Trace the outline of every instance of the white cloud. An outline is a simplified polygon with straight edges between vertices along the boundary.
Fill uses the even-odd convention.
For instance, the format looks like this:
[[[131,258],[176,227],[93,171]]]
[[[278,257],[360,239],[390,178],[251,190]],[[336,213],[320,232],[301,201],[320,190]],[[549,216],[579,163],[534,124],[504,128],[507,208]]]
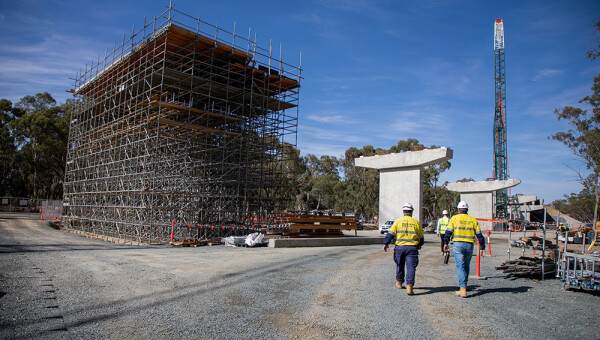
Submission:
[[[446,115],[437,113],[419,112],[409,111],[407,112],[400,112],[394,115],[399,115],[389,126],[391,130],[401,133],[418,133],[421,131],[435,131],[435,133],[443,133],[449,130],[448,118]]]
[[[557,75],[562,73],[562,71],[561,70],[551,69],[544,69],[537,71],[532,80],[535,82],[547,79],[547,78],[551,78]]]
[[[318,122],[325,123],[335,123],[339,124],[340,123],[344,123],[344,117],[341,115],[333,114],[335,115],[329,115],[325,114],[319,115],[314,114],[310,114],[306,116],[307,119]]]
[[[314,141],[328,142],[335,141],[347,145],[351,145],[356,143],[360,141],[362,138],[354,133],[350,133],[342,129],[338,129],[328,128],[329,124],[323,127],[318,127],[314,126],[304,125],[298,133],[299,139],[306,139]]]
[[[51,93],[59,103],[70,97],[65,91],[72,87],[73,82],[71,78],[75,77],[80,68],[97,59],[90,47],[95,46],[90,40],[76,36],[61,35],[49,33],[40,41],[17,41],[5,44],[6,48],[0,52],[0,91],[4,97],[15,102],[24,96],[46,91]]]

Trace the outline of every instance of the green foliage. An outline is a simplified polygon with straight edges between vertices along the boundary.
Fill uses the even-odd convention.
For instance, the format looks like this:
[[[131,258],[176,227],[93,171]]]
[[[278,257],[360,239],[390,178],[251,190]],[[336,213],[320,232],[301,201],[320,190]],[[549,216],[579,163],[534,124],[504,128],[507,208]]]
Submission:
[[[10,124],[15,118],[14,113],[14,109],[11,102],[3,98],[0,102],[0,150],[2,150],[0,153],[0,194],[5,196],[8,191],[11,184],[9,180],[11,175],[12,169],[17,159],[17,149],[15,143],[15,139],[10,128]]]
[[[22,98],[14,107],[9,100],[0,100],[0,145],[3,151],[0,155],[2,178],[1,195],[22,196],[40,198],[61,198],[68,139],[68,129],[71,111],[72,102],[57,106],[53,98],[47,92]],[[268,142],[279,147],[282,157],[275,156],[264,160],[261,166],[278,168],[273,173],[292,175],[281,178],[284,182],[278,192],[264,191],[266,197],[285,197],[289,203],[287,207],[272,207],[300,210],[331,210],[339,212],[351,212],[364,219],[370,219],[378,215],[379,199],[379,172],[374,169],[361,168],[354,165],[354,159],[363,156],[370,156],[409,151],[421,145],[415,138],[400,141],[388,150],[367,145],[360,149],[352,147],[347,150],[343,158],[309,155],[300,158],[300,151],[289,144],[278,144],[273,141]],[[440,214],[437,210],[447,209],[455,205],[456,197],[443,188],[437,186],[440,174],[450,167],[450,163],[446,162],[425,168],[424,183],[424,211],[427,218],[434,219]]]
[[[444,187],[438,186],[438,183],[440,175],[451,167],[451,164],[448,160],[443,162],[425,167],[423,173],[424,180],[423,193],[423,205],[422,209],[423,213],[423,218],[426,220],[434,221],[441,217],[441,213],[443,210],[454,211],[460,198],[460,194],[451,192]],[[439,146],[433,145],[429,149],[439,148]]]
[[[566,214],[582,222],[592,222],[594,219],[595,196],[593,190],[593,177],[591,174],[584,182],[584,187],[579,194],[573,193],[566,195],[565,194],[563,199],[556,200],[551,203],[551,205],[562,213]]]
[[[3,152],[1,157],[2,165],[2,183],[0,195],[21,196],[39,198],[61,198],[67,149],[68,133],[68,126],[71,109],[71,102],[56,107],[56,101],[47,93],[39,93],[34,96],[26,96],[13,106],[10,101],[4,99],[0,100],[0,113],[2,117],[0,141]]]
[[[48,92],[39,93],[34,96],[29,95],[22,98],[15,106],[23,111],[21,113],[31,113],[45,110],[56,105],[56,102]]]
[[[588,170],[592,172],[590,176],[584,176],[578,171],[579,178],[582,184],[588,183],[589,188],[595,199],[593,218],[594,225],[598,218],[598,209],[600,202],[600,74],[594,78],[594,83],[592,87],[592,94],[583,98],[578,102],[588,104],[592,108],[591,113],[584,109],[568,106],[563,108],[562,110],[556,109],[554,113],[559,120],[567,120],[572,128],[565,132],[559,132],[550,136],[553,139],[561,142],[570,149],[578,157],[583,160]],[[588,51],[588,57],[595,59],[600,55],[596,45],[595,50]],[[600,33],[600,20],[596,24],[597,29]]]
[[[596,38],[596,41],[595,41],[591,50],[587,52],[587,57],[593,60],[594,60],[599,57],[600,57],[600,38]],[[596,31],[600,32],[600,20],[598,20],[595,24],[594,26],[596,27]]]
[[[339,159],[329,156],[318,157],[310,154],[303,158],[304,171],[298,175],[298,181],[301,193],[297,196],[296,209],[310,210],[314,209],[325,210],[329,209],[338,212],[351,212],[361,219],[371,219],[378,215],[379,203],[379,170],[359,167],[354,166],[354,159],[364,156],[364,157],[409,151],[416,147],[422,147],[416,139],[409,139],[400,141],[388,150],[378,148],[368,145],[361,148],[352,147],[346,150],[344,157]],[[424,205],[423,210],[425,219],[433,220],[440,216],[443,209],[451,210],[458,201],[458,195],[438,186],[439,175],[451,167],[449,161],[424,168]]]
[[[315,209],[320,210],[335,209],[336,205],[336,195],[343,190],[339,174],[339,161],[336,157],[324,155],[319,158],[310,154],[304,157],[305,170],[303,177],[306,182],[304,189],[304,196],[301,200],[302,209],[310,210]]]
[[[353,147],[346,150],[344,159],[342,161],[342,166],[346,185],[344,193],[341,198],[343,199],[341,207],[345,211],[351,211],[361,218],[365,219],[369,219],[378,214],[379,198],[379,172],[375,169],[362,168],[354,166],[354,159],[363,156],[367,157],[376,155],[380,151],[369,145],[362,148],[361,150]]]
[[[406,140],[407,141],[401,140],[399,141],[396,146],[393,146],[389,149],[393,152],[397,152],[396,153],[400,152],[404,152],[411,151],[412,147],[418,146],[421,144],[415,139],[410,138]]]

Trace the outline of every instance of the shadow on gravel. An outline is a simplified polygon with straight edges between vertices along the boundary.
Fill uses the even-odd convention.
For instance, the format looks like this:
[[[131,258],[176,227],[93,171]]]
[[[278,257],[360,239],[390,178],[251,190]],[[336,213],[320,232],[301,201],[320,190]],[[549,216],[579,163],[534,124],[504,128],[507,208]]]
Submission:
[[[262,269],[251,268],[233,273],[226,273],[215,276],[204,282],[197,282],[182,286],[130,297],[110,302],[100,302],[94,305],[83,308],[74,308],[68,312],[70,321],[64,329],[70,329],[89,324],[97,323],[106,320],[112,319],[150,309],[160,308],[166,305],[205,296],[209,298],[220,293],[219,291],[232,286],[238,285],[241,279],[246,281],[260,278],[265,281],[269,274],[297,268],[305,264],[313,263],[319,256],[313,255]],[[338,249],[323,256],[339,256],[345,254],[346,249]],[[12,320],[1,326],[14,327],[17,323]],[[26,325],[37,324],[39,320],[24,323]]]
[[[418,287],[418,286],[414,288],[414,295],[426,295],[438,293],[453,292],[457,290],[457,286],[451,286],[429,287]]]
[[[523,286],[514,288],[510,287],[504,288],[478,289],[481,286],[475,285],[470,285],[468,289],[469,293],[469,297],[473,297],[486,294],[493,293],[524,293],[529,291],[532,287],[527,286]],[[414,287],[414,295],[427,295],[431,294],[440,293],[454,292],[458,290],[458,286],[442,286],[438,287]]]
[[[479,289],[471,291],[469,295],[469,297],[475,297],[481,295],[492,293],[513,293],[511,294],[525,293],[529,291],[529,290],[533,288],[529,286],[522,286],[518,287],[513,287],[497,288],[483,289],[479,290]]]
[[[5,220],[15,220],[20,219],[27,218],[27,216],[7,216],[5,215],[0,217],[0,221]],[[32,220],[34,219],[33,217]],[[36,217],[35,219],[37,219]]]
[[[76,251],[88,251],[92,250],[97,251],[106,251],[128,249],[126,250],[145,249],[151,249],[147,246],[114,245],[82,246],[68,245],[60,243],[54,244],[45,244],[41,244],[29,245],[25,246],[16,244],[0,244],[0,254],[23,253],[36,253],[53,252]]]

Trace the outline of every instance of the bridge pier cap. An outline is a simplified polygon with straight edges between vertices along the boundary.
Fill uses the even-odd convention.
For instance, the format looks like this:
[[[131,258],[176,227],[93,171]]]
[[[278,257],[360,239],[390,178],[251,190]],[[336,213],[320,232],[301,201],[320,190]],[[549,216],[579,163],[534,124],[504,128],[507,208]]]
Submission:
[[[521,180],[517,179],[510,179],[506,180],[481,181],[477,182],[464,182],[450,183],[446,184],[446,188],[450,191],[459,192],[461,197],[461,201],[466,201],[469,205],[469,215],[476,218],[489,219],[493,219],[493,192],[513,187],[521,183]]]
[[[379,205],[379,224],[382,224],[389,220],[394,220],[403,216],[402,211],[403,204],[409,202],[414,206],[413,215],[422,225],[422,185],[423,177],[422,173],[423,167],[439,163],[453,158],[453,150],[445,147],[434,149],[427,149],[419,151],[405,152],[365,157],[364,156],[354,159],[355,166],[380,170]]]

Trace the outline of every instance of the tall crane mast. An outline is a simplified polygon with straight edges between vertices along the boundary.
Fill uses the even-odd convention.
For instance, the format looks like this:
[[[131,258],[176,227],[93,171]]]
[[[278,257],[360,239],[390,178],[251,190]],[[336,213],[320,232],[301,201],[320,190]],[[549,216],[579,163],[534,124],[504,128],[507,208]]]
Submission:
[[[509,178],[507,156],[506,119],[506,110],[505,112],[506,100],[505,65],[504,46],[504,38],[503,19],[495,19],[494,32],[495,87],[495,109],[493,135],[494,141],[494,159],[493,178],[497,180],[505,180]],[[502,218],[507,217],[508,189],[497,190],[494,195],[495,201],[495,217]]]

